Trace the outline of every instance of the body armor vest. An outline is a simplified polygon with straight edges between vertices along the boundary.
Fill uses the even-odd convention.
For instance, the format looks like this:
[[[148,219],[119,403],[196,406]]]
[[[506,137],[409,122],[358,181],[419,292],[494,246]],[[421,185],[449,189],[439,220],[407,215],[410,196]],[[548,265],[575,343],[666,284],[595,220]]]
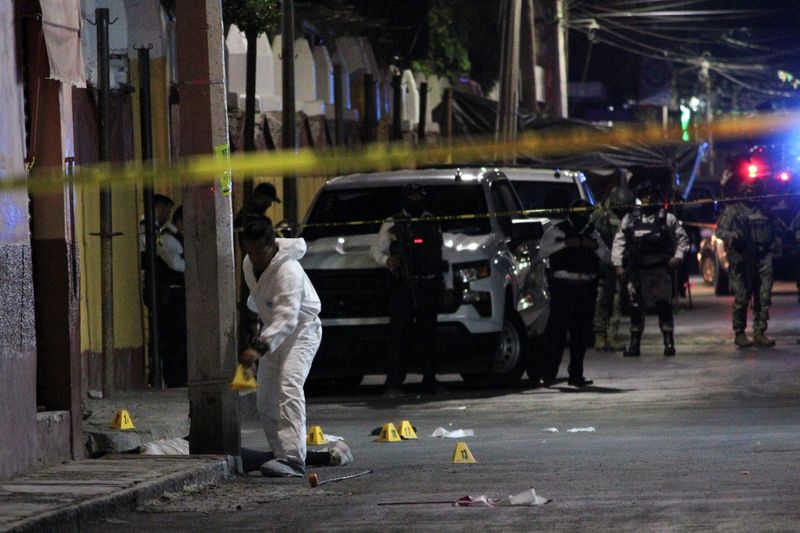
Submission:
[[[551,271],[563,271],[575,273],[596,275],[599,260],[595,250],[582,247],[566,247],[550,255],[549,260]],[[563,221],[556,226],[564,233],[564,240],[582,236],[572,225],[569,221]],[[584,233],[583,237],[590,237]]]
[[[632,215],[634,223],[628,228],[626,237],[631,247],[631,260],[634,265],[649,266],[668,261],[674,255],[674,245],[670,230],[667,224],[667,212],[661,207],[652,221],[646,222],[640,210],[636,210]]]
[[[390,230],[393,237],[390,246],[390,255],[398,257],[401,263],[401,275],[408,278],[421,277],[431,277],[441,274],[443,270],[442,245],[442,237],[440,228],[437,222],[421,220],[409,221],[407,216],[401,213],[393,216],[394,223]]]

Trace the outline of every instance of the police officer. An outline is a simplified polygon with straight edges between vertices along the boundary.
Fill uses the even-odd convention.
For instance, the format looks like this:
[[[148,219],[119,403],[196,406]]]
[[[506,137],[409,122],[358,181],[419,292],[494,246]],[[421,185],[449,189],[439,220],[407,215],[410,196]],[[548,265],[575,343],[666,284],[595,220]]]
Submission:
[[[613,265],[609,262],[600,264],[598,274],[598,290],[594,316],[595,350],[619,351],[621,348],[616,340],[619,326],[621,311],[621,284],[616,275]],[[633,192],[625,184],[612,189],[603,205],[596,207],[590,219],[591,223],[598,232],[609,250],[613,246],[613,241],[621,223],[621,219],[632,209],[635,199]]]
[[[659,316],[659,326],[663,335],[665,356],[674,356],[674,320],[671,302],[673,295],[672,272],[680,265],[689,249],[688,235],[676,217],[663,208],[659,189],[652,182],[644,181],[635,189],[640,204],[622,219],[621,226],[614,239],[612,250],[612,260],[619,278],[627,281],[631,307],[630,345],[624,352],[624,356],[639,356],[641,339],[645,323],[645,311],[654,306]]]
[[[429,220],[433,215],[426,210],[426,191],[421,184],[411,183],[404,186],[402,193],[403,209],[384,222],[371,249],[371,255],[376,262],[387,267],[391,271],[390,292],[390,344],[388,352],[387,373],[385,392],[389,397],[402,394],[400,387],[406,376],[406,359],[410,356],[423,360],[423,391],[435,393],[437,385],[435,376],[437,364],[436,332],[438,305],[444,290],[443,272],[448,268],[442,257],[442,233],[439,221]]]
[[[247,201],[239,211],[233,221],[234,230],[240,233],[248,223],[256,221],[266,221],[272,224],[271,219],[264,213],[270,208],[273,203],[281,203],[274,185],[268,182],[264,182],[258,184],[253,190]]]
[[[186,304],[185,283],[184,279],[185,263],[183,240],[183,229],[182,206],[178,206],[173,213],[171,222],[164,225],[161,229],[157,243],[158,266],[159,274],[157,282],[159,287],[159,336],[164,382],[167,387],[186,387],[188,376],[186,351],[187,347]]]
[[[593,317],[597,286],[597,275],[599,264],[610,262],[610,252],[603,239],[590,223],[590,204],[584,200],[577,200],[570,204],[570,212],[567,219],[549,228],[542,237],[539,253],[539,259],[548,258],[551,295],[547,354],[542,370],[544,384],[548,386],[555,381],[569,332],[570,343],[569,384],[578,387],[590,386],[594,381],[585,378],[583,364],[586,349],[591,338]]]
[[[795,248],[795,253],[796,281],[798,303],[800,303],[800,212],[793,219],[790,224],[790,230],[794,236]],[[799,339],[797,343],[800,343]]]
[[[741,183],[739,189],[742,200],[727,206],[717,224],[716,237],[724,242],[729,264],[729,283],[734,293],[734,299],[732,311],[732,323],[735,334],[734,343],[740,347],[748,347],[754,345],[761,347],[773,347],[776,342],[766,336],[767,325],[773,279],[772,257],[779,247],[782,230],[780,222],[759,204],[758,197],[764,194],[763,183],[758,180],[746,180]],[[748,302],[753,299],[753,337],[752,342],[745,334]]]

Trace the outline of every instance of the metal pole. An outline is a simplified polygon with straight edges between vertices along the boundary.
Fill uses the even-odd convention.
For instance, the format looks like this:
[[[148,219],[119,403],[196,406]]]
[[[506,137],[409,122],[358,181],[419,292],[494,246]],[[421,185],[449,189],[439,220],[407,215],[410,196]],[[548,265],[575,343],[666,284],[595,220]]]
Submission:
[[[342,79],[342,69],[341,64],[336,63],[333,67],[334,77],[334,114],[335,142],[337,146],[342,146],[345,144],[344,135],[344,122],[343,111],[344,109]]]
[[[403,109],[402,88],[402,78],[400,74],[395,74],[392,78],[393,100],[392,133],[392,140],[397,141],[402,140],[403,135],[402,128],[402,113]]]
[[[283,107],[282,118],[282,145],[284,150],[290,150],[296,153],[296,139],[295,122],[296,118],[295,99],[294,54],[294,11],[293,0],[282,0],[282,90]],[[297,190],[296,177],[292,175],[283,176],[283,200],[284,218],[291,223],[297,222],[298,215],[297,204]]]
[[[529,112],[537,112],[538,108],[536,75],[537,51],[535,20],[535,11],[534,0],[523,0],[522,34],[520,52],[520,61],[521,75],[523,79],[522,86],[522,102]]]
[[[563,118],[568,118],[568,108],[567,55],[567,15],[565,7],[565,0],[555,0],[556,4],[556,51],[558,60],[557,63],[557,78],[558,82],[557,86],[558,102],[558,117]]]
[[[150,386],[157,389],[163,389],[161,359],[159,349],[159,326],[157,298],[156,245],[156,235],[152,180],[148,180],[143,190],[144,200],[145,246],[145,257],[146,263],[145,272],[147,293],[145,297],[148,309],[148,322],[149,336],[148,343],[150,371],[149,376]],[[141,47],[138,51],[139,73],[139,94],[141,145],[141,158],[143,163],[153,160],[152,137],[149,51],[149,49]]]
[[[258,34],[255,30],[249,29],[245,32],[247,44],[246,67],[246,88],[245,111],[243,135],[244,137],[244,152],[255,152],[255,100],[257,45],[257,40]],[[246,205],[252,193],[254,185],[252,176],[247,176],[244,181],[243,188],[243,200]]]
[[[443,97],[443,101],[445,105],[445,132],[448,149],[448,163],[452,163],[452,151],[451,153],[453,134],[453,88],[448,88],[444,90]]]
[[[115,388],[114,377],[114,311],[113,288],[113,256],[112,193],[109,185],[102,185],[100,189],[100,245],[102,308],[103,393],[105,399],[113,396]],[[101,163],[110,160],[109,98],[110,94],[109,43],[108,29],[109,23],[109,9],[99,8],[95,11],[97,34],[98,117],[99,159]]]
[[[419,142],[423,142],[426,137],[426,126],[427,104],[428,86],[427,82],[421,82],[419,90],[419,98],[420,110],[417,136]]]

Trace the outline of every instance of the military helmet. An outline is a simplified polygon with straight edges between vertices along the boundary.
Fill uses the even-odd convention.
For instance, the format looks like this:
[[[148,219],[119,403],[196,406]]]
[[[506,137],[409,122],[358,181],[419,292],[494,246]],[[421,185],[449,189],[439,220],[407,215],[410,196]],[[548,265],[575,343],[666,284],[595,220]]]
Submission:
[[[613,188],[610,192],[608,198],[608,206],[613,209],[621,209],[630,208],[635,205],[635,197],[633,192],[626,185],[621,185]]]
[[[636,197],[640,199],[647,197],[655,198],[661,200],[661,191],[653,182],[649,181],[643,181],[637,185],[636,190]]]

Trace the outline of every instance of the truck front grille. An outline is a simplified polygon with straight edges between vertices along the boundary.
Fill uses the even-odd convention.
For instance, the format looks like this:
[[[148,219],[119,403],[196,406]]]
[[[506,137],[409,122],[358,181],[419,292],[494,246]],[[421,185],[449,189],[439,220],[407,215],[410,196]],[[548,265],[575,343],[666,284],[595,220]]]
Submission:
[[[365,318],[388,317],[389,313],[389,271],[385,269],[354,269],[352,270],[308,270],[307,273],[319,296],[322,304],[320,318]]]

